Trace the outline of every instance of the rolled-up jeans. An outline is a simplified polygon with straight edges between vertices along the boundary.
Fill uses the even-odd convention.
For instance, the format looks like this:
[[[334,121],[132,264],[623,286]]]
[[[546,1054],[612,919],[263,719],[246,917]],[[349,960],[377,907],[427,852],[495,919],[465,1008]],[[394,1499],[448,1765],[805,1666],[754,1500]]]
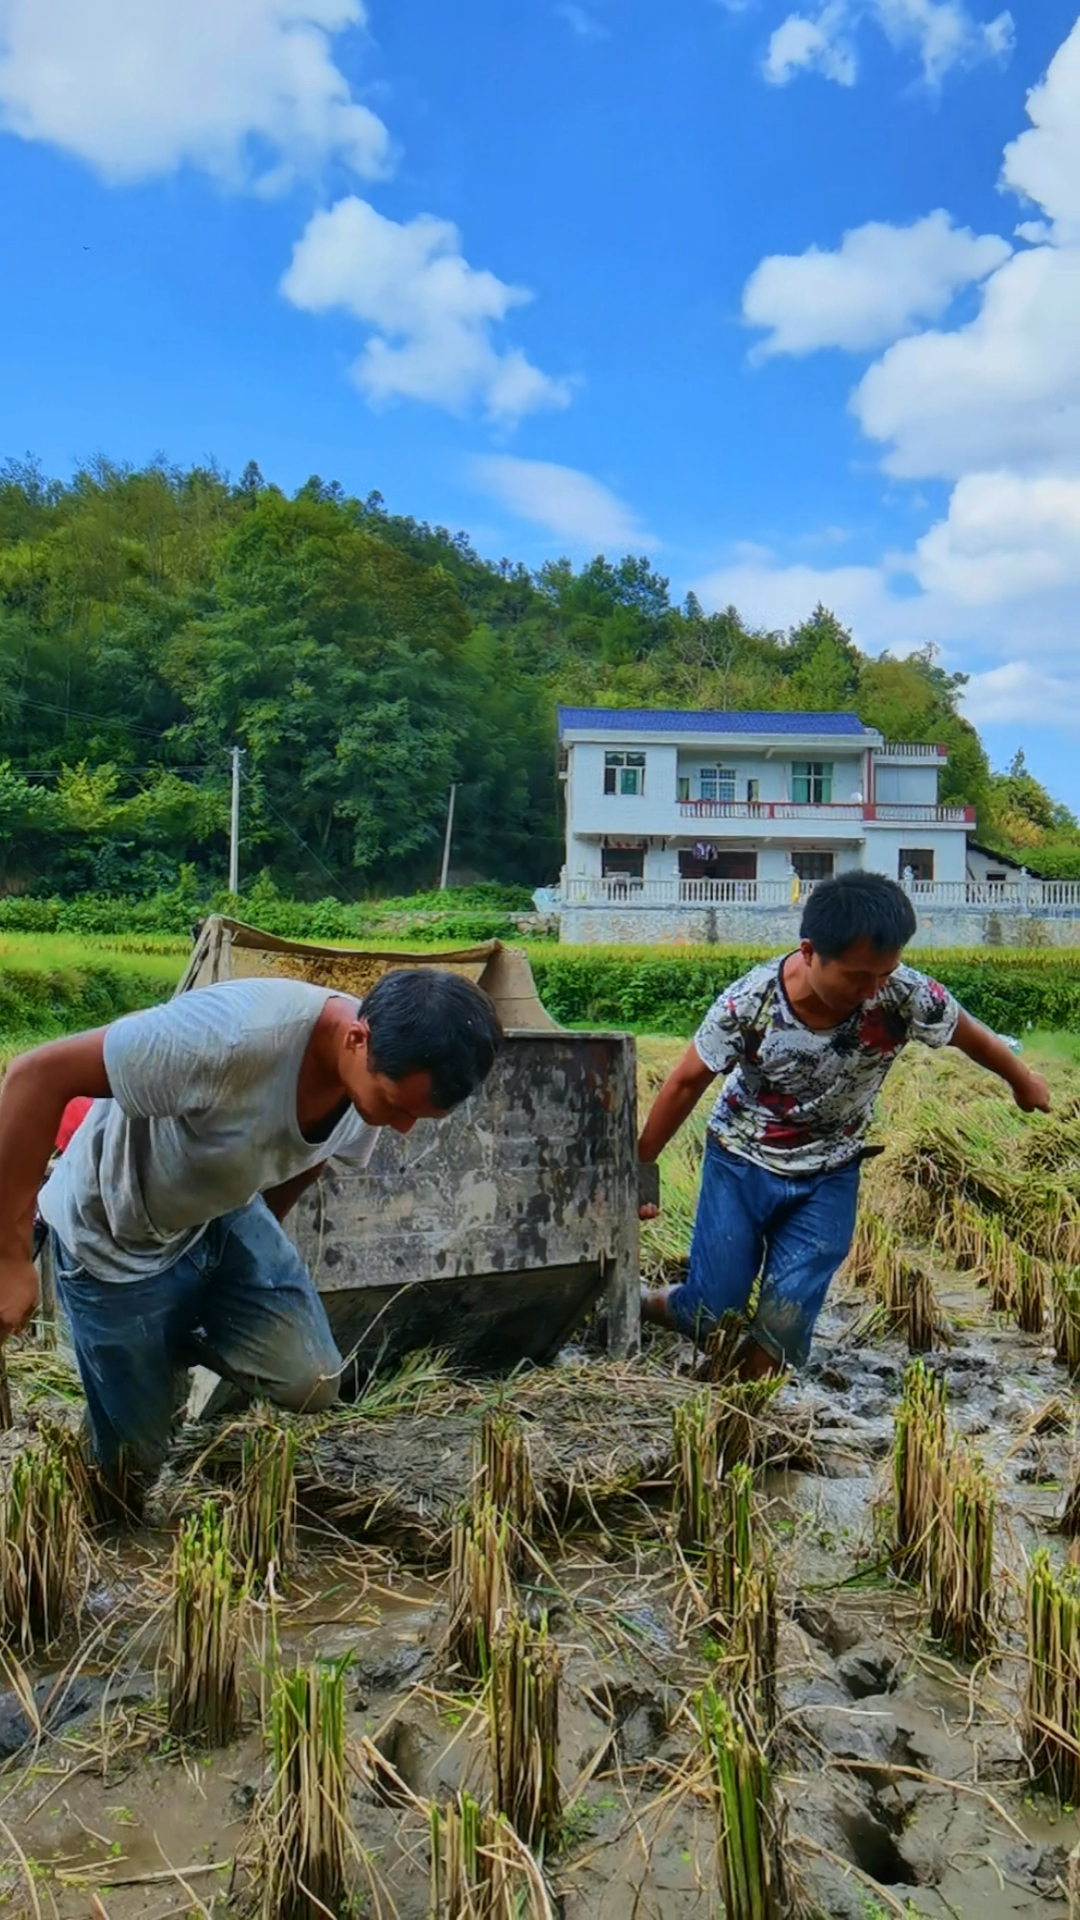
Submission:
[[[55,1233],[51,1234],[58,1292],[71,1328],[97,1459],[110,1480],[130,1472],[149,1479],[161,1466],[168,1450],[177,1398],[177,1377],[202,1364],[250,1395],[298,1411],[321,1411],[336,1401],[342,1364],[320,1296],[297,1250],[263,1200],[258,1198],[210,1223],[191,1250],[156,1274],[130,1282],[101,1280],[79,1265]]]
[[[831,1279],[849,1251],[854,1230],[860,1173],[858,1157],[833,1171],[783,1177],[726,1150],[711,1132],[707,1136],[687,1280],[670,1291],[667,1306],[676,1325],[691,1338],[700,1338],[728,1312],[745,1313],[759,1274],[762,1279],[757,1308],[749,1329],[762,1347],[795,1366],[804,1364]]]

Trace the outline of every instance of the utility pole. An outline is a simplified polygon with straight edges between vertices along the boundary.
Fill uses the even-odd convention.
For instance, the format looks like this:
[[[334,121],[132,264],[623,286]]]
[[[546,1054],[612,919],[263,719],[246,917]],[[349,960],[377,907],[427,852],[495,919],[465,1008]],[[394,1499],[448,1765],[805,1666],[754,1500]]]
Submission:
[[[445,833],[440,883],[440,890],[445,890],[447,886],[455,807],[456,783],[452,783],[450,789],[448,811]]]
[[[229,893],[235,896],[239,891],[240,787],[240,765],[244,750],[234,745],[232,752],[231,810],[230,819],[229,880]]]

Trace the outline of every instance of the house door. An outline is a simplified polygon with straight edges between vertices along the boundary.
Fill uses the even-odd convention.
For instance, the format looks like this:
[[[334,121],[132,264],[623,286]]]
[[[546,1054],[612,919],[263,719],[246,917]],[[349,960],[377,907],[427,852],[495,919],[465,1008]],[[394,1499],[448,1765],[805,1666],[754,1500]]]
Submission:
[[[717,848],[697,848],[679,852],[679,878],[754,881],[757,876],[757,850]]]
[[[834,855],[832,851],[810,850],[793,850],[791,854],[792,867],[802,883],[815,882],[833,877],[834,868]]]

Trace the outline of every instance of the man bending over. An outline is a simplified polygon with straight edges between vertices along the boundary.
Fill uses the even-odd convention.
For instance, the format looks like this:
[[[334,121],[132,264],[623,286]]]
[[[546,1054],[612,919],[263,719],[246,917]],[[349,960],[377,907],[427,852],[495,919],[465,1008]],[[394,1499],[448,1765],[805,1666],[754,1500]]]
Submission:
[[[442,1119],[486,1079],[502,1039],[496,1012],[485,993],[452,973],[422,968],[385,974],[362,1001],[302,982],[251,978],[199,989],[104,1028],[47,1044],[13,1061],[0,1092],[0,1341],[27,1321],[36,1303],[38,1281],[29,1255],[36,1202],[51,1232],[58,1291],[70,1321],[96,1458],[113,1484],[151,1477],[165,1460],[175,1408],[190,1366],[201,1363],[242,1389],[295,1410],[321,1410],[335,1402],[342,1363],[313,1280],[280,1223],[331,1156],[366,1165],[381,1126],[407,1134],[418,1119]],[[95,1100],[42,1191],[38,1193],[66,1105],[82,1095]]]
[[[917,929],[914,911],[903,888],[884,877],[858,870],[817,885],[804,908],[799,950],[754,968],[721,995],[656,1097],[639,1140],[640,1160],[653,1163],[717,1075],[726,1076],[709,1123],[687,1281],[671,1288],[642,1294],[642,1318],[699,1338],[727,1312],[744,1312],[760,1273],[760,1297],[742,1356],[742,1370],[749,1378],[805,1361],[831,1279],[849,1251],[854,1229],[861,1160],[876,1096],[901,1049],[912,1039],[935,1048],[951,1044],[1005,1081],[1022,1111],[1048,1110],[1047,1082],[1021,1062],[1004,1042],[971,1018],[942,986],[902,962],[902,950]]]

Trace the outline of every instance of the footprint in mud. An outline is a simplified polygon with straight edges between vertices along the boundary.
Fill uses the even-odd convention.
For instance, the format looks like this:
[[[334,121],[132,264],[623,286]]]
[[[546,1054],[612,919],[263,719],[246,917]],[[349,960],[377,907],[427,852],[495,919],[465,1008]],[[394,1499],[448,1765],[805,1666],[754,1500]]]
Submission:
[[[662,1700],[647,1690],[630,1684],[603,1689],[612,1715],[616,1745],[622,1761],[631,1766],[641,1765],[656,1755],[668,1731],[669,1717],[668,1710]]]
[[[895,1691],[898,1684],[898,1661],[885,1649],[872,1643],[857,1643],[844,1652],[837,1662],[838,1676],[851,1698],[859,1700]]]
[[[847,1807],[837,1810],[837,1819],[847,1841],[853,1863],[873,1880],[884,1886],[913,1885],[917,1883],[915,1870],[905,1859],[888,1824],[868,1808]]]

